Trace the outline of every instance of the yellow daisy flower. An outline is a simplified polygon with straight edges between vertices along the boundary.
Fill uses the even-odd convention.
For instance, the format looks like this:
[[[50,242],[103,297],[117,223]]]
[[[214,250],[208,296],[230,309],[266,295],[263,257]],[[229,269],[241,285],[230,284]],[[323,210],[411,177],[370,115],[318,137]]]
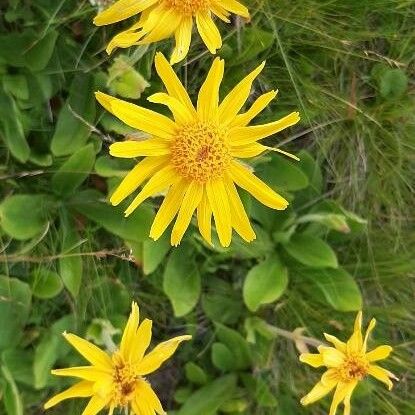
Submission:
[[[376,323],[374,318],[370,322],[364,338],[362,336],[362,313],[359,312],[355,321],[354,332],[346,344],[330,334],[324,334],[326,340],[334,345],[334,347],[319,346],[317,354],[305,353],[300,355],[300,361],[308,364],[315,368],[325,366],[329,369],[322,376],[321,380],[315,386],[301,401],[302,405],[308,405],[324,397],[336,387],[329,415],[335,415],[339,404],[343,401],[344,407],[344,415],[349,415],[351,410],[350,400],[353,392],[358,383],[367,375],[371,375],[388,386],[390,391],[393,386],[391,379],[398,380],[391,372],[373,363],[387,358],[393,350],[391,346],[385,345],[380,346],[371,351],[367,352],[367,344],[368,338]]]
[[[157,396],[144,376],[155,371],[168,359],[172,356],[181,342],[192,338],[188,335],[180,336],[161,343],[145,356],[145,353],[151,341],[152,320],[145,319],[139,325],[139,309],[137,304],[132,302],[132,310],[123,334],[119,348],[110,355],[91,343],[73,334],[64,333],[65,339],[92,365],[52,370],[52,374],[59,376],[66,376],[78,378],[82,380],[63,392],[55,396],[45,403],[44,408],[49,409],[64,400],[72,398],[91,398],[82,415],[95,415],[105,408],[109,409],[109,415],[113,414],[114,408],[124,408],[127,414],[130,409],[135,415],[152,414],[166,414]]]
[[[172,64],[179,62],[185,58],[190,46],[193,27],[193,18],[195,18],[197,29],[203,41],[213,55],[223,45],[220,33],[212,18],[213,14],[228,24],[231,13],[249,18],[248,9],[236,0],[119,0],[107,9],[97,15],[94,20],[94,25],[101,26],[118,22],[139,14],[139,20],[128,29],[116,35],[109,43],[107,47],[108,55],[117,47],[124,48],[139,44],[148,44],[168,38],[174,35],[176,43],[171,59]]]
[[[164,83],[168,93],[157,93],[147,98],[151,102],[166,105],[173,114],[174,121],[163,115],[99,92],[95,96],[103,107],[127,124],[150,135],[147,140],[118,142],[110,146],[110,155],[123,158],[144,157],[124,179],[109,199],[112,204],[117,205],[136,190],[143,182],[148,181],[126,210],[125,215],[129,215],[146,199],[167,189],[167,193],[151,227],[150,237],[157,240],[177,215],[171,236],[172,245],[178,246],[190,222],[193,214],[196,209],[199,230],[206,241],[211,244],[211,219],[213,215],[221,245],[230,246],[233,228],[248,243],[256,237],[234,184],[249,192],[263,204],[273,209],[284,210],[289,203],[254,175],[250,169],[238,160],[256,156],[270,149],[257,141],[282,130],[298,122],[299,114],[294,112],[277,121],[262,125],[248,126],[249,122],[268,105],[278,92],[272,91],[260,96],[245,113],[238,114],[250,94],[252,83],[264,67],[263,63],[235,86],[219,105],[219,89],[224,70],[224,61],[216,57],[199,93],[197,107],[193,106],[188,94],[164,56],[159,52],[155,59],[156,70]],[[297,158],[281,150],[276,150],[292,157]]]

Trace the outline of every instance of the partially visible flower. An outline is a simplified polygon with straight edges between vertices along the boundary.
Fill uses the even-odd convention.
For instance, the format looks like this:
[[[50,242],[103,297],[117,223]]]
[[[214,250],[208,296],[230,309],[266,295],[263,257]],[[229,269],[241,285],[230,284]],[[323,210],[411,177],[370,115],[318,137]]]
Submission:
[[[65,339],[92,365],[52,370],[52,374],[59,376],[67,376],[81,379],[81,381],[47,401],[44,406],[45,410],[52,407],[64,400],[72,398],[91,398],[82,415],[95,415],[106,407],[112,415],[115,408],[123,408],[127,414],[131,410],[133,414],[139,415],[156,413],[160,415],[166,414],[157,396],[144,376],[156,370],[168,359],[172,356],[181,342],[190,339],[189,335],[180,336],[161,343],[145,356],[145,353],[151,341],[152,320],[145,319],[139,325],[139,307],[133,302],[131,312],[123,334],[119,348],[111,354],[107,353],[88,341],[69,333],[64,333]]]
[[[344,407],[344,415],[349,415],[351,411],[351,397],[354,390],[357,385],[365,376],[370,375],[387,385],[390,391],[393,386],[391,379],[397,380],[397,378],[389,371],[375,364],[375,362],[385,359],[389,356],[393,349],[387,345],[380,346],[371,351],[367,352],[367,346],[368,338],[376,323],[375,319],[371,320],[365,335],[363,339],[362,332],[362,313],[359,312],[355,321],[354,331],[349,340],[345,343],[333,336],[325,333],[326,340],[333,344],[335,347],[318,346],[318,354],[305,353],[300,355],[300,361],[306,363],[315,368],[324,366],[329,369],[323,374],[321,379],[309,393],[301,399],[302,405],[308,405],[324,397],[336,387],[334,394],[330,410],[329,415],[335,415],[339,404],[343,401]]]
[[[219,90],[224,71],[224,62],[220,58],[215,59],[205,81],[200,90],[196,107],[192,103],[187,92],[162,54],[158,53],[155,59],[156,70],[166,87],[168,93],[156,93],[147,99],[151,102],[166,105],[172,113],[174,120],[150,110],[99,92],[95,95],[103,107],[128,125],[149,134],[151,138],[141,141],[123,141],[111,145],[110,154],[116,157],[127,158],[144,157],[124,179],[109,199],[113,205],[117,205],[134,192],[141,184],[146,183],[125,212],[126,217],[148,198],[167,190],[166,196],[157,213],[150,231],[150,237],[157,240],[176,217],[171,236],[172,245],[178,246],[196,210],[199,230],[204,239],[211,245],[211,224],[213,215],[220,242],[225,247],[230,245],[233,228],[247,243],[255,239],[255,234],[238,193],[236,185],[250,193],[264,205],[277,210],[284,210],[288,205],[287,201],[253,174],[251,170],[238,159],[249,159],[269,150],[275,150],[295,158],[284,151],[261,145],[258,141],[297,123],[299,119],[299,112],[294,112],[276,121],[266,124],[249,126],[250,121],[264,109],[277,94],[274,90],[260,96],[247,111],[239,114],[251,92],[252,84],[264,67],[263,63],[237,84],[219,104]]]
[[[249,14],[248,9],[236,0],[119,0],[107,9],[97,15],[94,20],[94,25],[101,26],[115,23],[140,14],[140,19],[128,29],[117,34],[109,43],[107,47],[108,55],[117,47],[124,48],[140,44],[148,44],[168,38],[175,35],[176,46],[171,57],[171,64],[179,62],[185,58],[190,46],[193,27],[193,19],[195,19],[198,32],[209,51],[213,54],[223,45],[220,33],[212,18],[213,14],[223,21],[229,23],[229,18],[232,13],[248,18]]]

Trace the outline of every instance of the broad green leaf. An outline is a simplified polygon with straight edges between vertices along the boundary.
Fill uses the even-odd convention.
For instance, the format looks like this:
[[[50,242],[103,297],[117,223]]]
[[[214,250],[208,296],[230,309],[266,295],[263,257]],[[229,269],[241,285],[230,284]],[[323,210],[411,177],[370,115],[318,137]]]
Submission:
[[[74,77],[72,82],[69,94],[69,98],[59,114],[55,131],[51,143],[51,147],[52,153],[56,156],[70,155],[84,146],[91,132],[91,125],[94,121],[96,109],[95,99],[93,94],[94,90],[94,84],[92,75],[84,74],[79,74]]]
[[[342,268],[332,269],[310,270],[305,275],[311,282],[317,286],[329,304],[335,309],[339,311],[356,311],[361,310],[363,302],[361,293],[359,287],[356,282],[350,274]]]
[[[58,194],[66,196],[74,192],[83,182],[89,175],[93,167],[95,160],[95,152],[92,144],[89,144],[77,151],[65,161],[55,174],[52,176],[51,185],[53,190]]]
[[[256,378],[256,389],[255,394],[256,400],[259,406],[266,407],[272,407],[270,408],[276,407],[278,403],[276,397],[272,393],[269,386],[268,382],[260,377]]]
[[[214,415],[218,409],[220,407],[226,402],[231,399],[236,389],[237,378],[234,374],[230,374],[217,379],[193,393],[186,401],[180,410],[178,411],[177,415]]]
[[[76,254],[80,254],[80,238],[75,226],[74,220],[70,217],[68,212],[65,210],[60,214],[61,246],[61,254],[59,260],[59,273],[64,285],[76,300],[81,285],[83,268],[82,256]]]
[[[271,303],[279,299],[286,289],[288,284],[288,275],[287,270],[282,264],[279,258],[275,254],[269,258],[253,267],[248,273],[243,285],[243,294],[244,302],[251,311],[256,312],[261,305]]]
[[[45,229],[48,222],[47,215],[50,204],[48,200],[44,195],[36,194],[31,195],[26,194],[8,196],[0,205],[0,225],[7,234],[16,239],[21,240],[29,239],[35,236]]]
[[[214,366],[218,369],[224,372],[232,371],[236,369],[236,363],[235,358],[231,350],[224,344],[219,342],[212,343],[211,352],[211,359]]]
[[[27,50],[25,54],[25,63],[28,68],[32,71],[39,71],[45,68],[49,61],[52,55],[58,35],[58,32],[51,30],[45,34],[42,38],[36,40]]]
[[[248,343],[238,332],[223,325],[218,323],[215,324],[216,332],[216,336],[220,342],[227,346],[234,356],[235,362],[235,367],[242,370],[250,367],[252,358]]]
[[[114,207],[99,199],[102,195],[96,192],[86,191],[77,193],[71,201],[71,205],[77,211],[106,229],[110,232],[128,241],[140,242],[147,239],[154,215],[152,208],[145,204],[136,209],[128,218],[124,218],[123,207]]]
[[[24,415],[24,409],[23,402],[18,389],[16,383],[11,374],[9,370],[5,365],[1,365],[0,368],[1,378],[3,378],[5,383],[2,400],[3,400],[4,406],[8,415]]]
[[[291,238],[289,242],[283,245],[287,252],[298,261],[303,264],[313,268],[338,268],[338,263],[336,255],[329,245],[321,239],[317,237],[305,234],[294,234]]]
[[[208,379],[206,372],[198,365],[196,363],[192,362],[188,362],[185,366],[185,371],[186,377],[189,381],[189,382],[193,383],[197,385],[204,385],[207,383]]]
[[[123,178],[127,173],[134,165],[134,161],[127,159],[116,158],[104,155],[96,159],[95,166],[95,172],[99,175],[103,177],[118,177]]]
[[[29,91],[27,79],[24,75],[18,74],[13,75],[7,75],[3,76],[3,84],[5,91],[11,94],[18,99],[24,100],[28,99],[29,95]]]
[[[315,194],[320,195],[323,190],[323,177],[321,169],[319,165],[310,154],[307,150],[302,150],[296,155],[301,159],[297,166],[307,175],[309,182],[310,188]]]
[[[13,378],[17,382],[32,387],[34,383],[34,378],[32,369],[33,357],[33,353],[31,349],[25,350],[18,348],[8,348],[1,354],[1,358],[9,370]]]
[[[28,160],[30,153],[30,148],[26,139],[22,121],[23,116],[14,99],[9,95],[3,92],[0,87],[0,107],[2,113],[0,119],[0,138],[4,141],[12,156],[22,163],[24,163]]]
[[[59,275],[55,272],[44,267],[39,267],[35,269],[32,275],[32,289],[33,295],[39,298],[46,299],[52,298],[56,296],[61,292],[63,288],[63,284],[61,279]]]
[[[0,350],[15,346],[20,340],[23,334],[23,329],[29,316],[32,294],[29,285],[17,279],[4,276],[0,276]]]
[[[388,69],[384,71],[380,77],[380,93],[383,98],[392,99],[400,98],[406,91],[408,87],[408,77],[402,69],[397,68],[395,69]]]
[[[185,243],[172,252],[167,262],[164,273],[163,288],[171,303],[176,317],[181,317],[189,313],[196,305],[199,299],[201,288],[201,279],[198,267],[194,258],[194,252],[191,247]]]
[[[143,271],[145,275],[150,274],[157,269],[157,268],[166,256],[171,247],[169,234],[166,232],[159,240],[155,241],[148,239],[143,242]]]
[[[248,399],[241,398],[239,399],[234,399],[225,403],[219,408],[220,412],[235,414],[238,413],[247,413],[245,412],[249,405]]]

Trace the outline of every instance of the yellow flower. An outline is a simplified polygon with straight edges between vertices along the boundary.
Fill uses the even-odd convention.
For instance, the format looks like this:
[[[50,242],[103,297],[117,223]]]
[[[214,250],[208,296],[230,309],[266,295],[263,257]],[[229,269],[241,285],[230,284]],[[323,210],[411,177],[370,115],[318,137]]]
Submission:
[[[151,102],[166,105],[173,114],[174,120],[155,112],[98,92],[96,96],[101,105],[128,125],[149,134],[151,138],[140,141],[126,141],[113,144],[110,148],[110,155],[123,158],[144,157],[124,179],[111,197],[111,203],[116,206],[147,180],[146,184],[125,211],[126,216],[132,213],[144,200],[167,189],[167,193],[151,227],[150,237],[157,241],[177,214],[171,237],[171,245],[179,245],[196,209],[199,230],[206,241],[211,244],[211,219],[213,215],[221,244],[226,247],[231,243],[232,227],[247,242],[256,238],[236,188],[235,184],[249,192],[261,202],[271,208],[281,210],[287,208],[288,202],[259,179],[237,159],[254,157],[270,149],[257,141],[298,122],[299,114],[294,112],[279,120],[268,124],[253,126],[247,126],[250,121],[267,106],[278,92],[272,91],[260,96],[246,112],[238,114],[250,94],[252,83],[264,67],[263,63],[234,87],[219,106],[219,89],[224,70],[224,61],[216,57],[199,94],[197,108],[194,107],[185,89],[163,55],[158,53],[155,59],[156,70],[164,83],[168,93],[156,93],[147,99]]]
[[[351,410],[350,400],[353,392],[358,383],[367,375],[371,375],[388,386],[390,391],[393,386],[391,379],[398,380],[392,373],[373,363],[387,358],[392,351],[392,347],[385,345],[380,346],[371,351],[367,352],[367,344],[368,338],[376,323],[374,318],[370,322],[364,338],[362,336],[362,313],[359,312],[356,319],[353,333],[349,340],[345,343],[333,336],[328,334],[324,334],[326,340],[334,345],[334,347],[319,346],[317,354],[305,353],[300,355],[300,361],[308,364],[315,368],[325,366],[329,369],[322,376],[321,380],[315,386],[300,402],[304,405],[308,405],[324,397],[336,387],[329,415],[335,415],[339,404],[343,401],[344,407],[344,415],[349,415]]]
[[[193,25],[193,18],[195,18],[198,32],[209,50],[213,54],[223,45],[220,33],[212,18],[213,14],[225,22],[230,23],[229,16],[233,13],[248,18],[249,14],[248,9],[236,0],[120,0],[96,16],[93,23],[98,26],[106,25],[118,22],[136,15],[141,14],[139,20],[128,29],[116,35],[107,46],[108,55],[117,47],[125,48],[133,45],[153,43],[175,35],[176,45],[171,58],[171,63],[177,63],[185,58],[190,47]]]
[[[131,409],[133,414],[139,415],[148,414],[165,414],[159,399],[144,376],[158,369],[166,360],[172,356],[181,342],[192,338],[186,334],[161,343],[145,356],[145,353],[151,341],[152,320],[145,319],[139,325],[139,309],[136,303],[133,303],[131,313],[123,334],[119,349],[110,355],[91,343],[73,334],[64,333],[64,338],[92,365],[52,370],[52,374],[59,376],[67,376],[83,379],[63,392],[55,396],[45,403],[44,408],[49,409],[64,400],[72,398],[91,398],[82,415],[95,415],[103,409],[108,408],[111,415],[116,407],[125,408],[125,414]]]

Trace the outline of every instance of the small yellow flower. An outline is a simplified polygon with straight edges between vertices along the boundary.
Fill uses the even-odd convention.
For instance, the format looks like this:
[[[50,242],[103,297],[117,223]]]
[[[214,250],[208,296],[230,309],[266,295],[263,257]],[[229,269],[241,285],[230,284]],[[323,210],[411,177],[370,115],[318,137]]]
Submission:
[[[152,320],[145,319],[139,325],[139,307],[133,302],[130,316],[124,331],[119,349],[110,355],[91,343],[73,334],[64,333],[65,339],[92,365],[52,370],[52,374],[59,376],[67,376],[83,379],[63,392],[55,396],[45,403],[44,408],[49,409],[64,400],[72,398],[91,398],[82,415],[95,415],[103,409],[108,408],[111,415],[115,408],[124,408],[127,414],[131,408],[132,413],[137,415],[150,414],[166,414],[157,396],[144,376],[156,370],[168,359],[172,356],[181,342],[192,338],[188,335],[180,336],[161,343],[145,356],[145,353],[151,341]]]
[[[125,48],[133,45],[154,43],[175,35],[176,46],[171,57],[171,64],[179,62],[185,58],[190,47],[193,25],[193,18],[195,18],[198,32],[209,50],[213,54],[223,45],[220,33],[212,18],[213,14],[225,22],[230,23],[229,16],[233,13],[249,19],[248,9],[236,0],[120,0],[96,16],[94,20],[95,25],[100,26],[115,23],[140,14],[139,20],[128,29],[116,35],[107,46],[108,55],[117,47]]]
[[[315,368],[325,366],[329,369],[322,376],[321,380],[315,386],[301,401],[302,405],[308,405],[324,397],[336,387],[329,415],[335,415],[339,404],[343,401],[344,407],[344,415],[349,415],[351,410],[350,400],[353,392],[358,383],[367,375],[371,375],[388,386],[390,391],[393,386],[391,379],[398,380],[392,373],[373,363],[387,358],[392,351],[392,347],[385,345],[380,346],[367,353],[367,344],[368,338],[376,323],[374,318],[370,322],[364,338],[362,336],[362,313],[359,312],[356,319],[353,333],[349,340],[345,343],[333,336],[328,334],[324,334],[326,340],[333,344],[334,347],[319,346],[317,354],[305,353],[300,355],[300,361],[308,364]]]
[[[194,107],[185,89],[163,55],[158,53],[155,59],[156,70],[164,83],[168,93],[156,93],[147,99],[151,102],[166,105],[173,114],[174,120],[155,112],[98,92],[96,96],[101,105],[128,125],[148,133],[151,138],[140,141],[126,141],[113,144],[110,148],[110,155],[123,158],[144,157],[124,179],[111,197],[110,202],[116,206],[147,180],[146,184],[125,211],[127,217],[146,199],[167,189],[167,193],[151,227],[150,237],[157,240],[177,215],[171,236],[172,245],[179,245],[196,209],[199,230],[206,241],[211,244],[211,219],[213,214],[220,242],[224,247],[229,246],[232,236],[232,227],[245,240],[249,242],[256,238],[236,188],[235,184],[249,192],[265,205],[273,209],[284,210],[289,203],[254,175],[238,158],[244,159],[257,156],[270,148],[256,142],[298,122],[299,114],[294,112],[277,121],[268,124],[248,126],[249,122],[267,106],[278,92],[272,91],[260,96],[246,112],[238,114],[250,94],[252,83],[264,67],[263,63],[234,87],[219,105],[219,89],[224,70],[224,61],[216,57],[199,94],[197,108]],[[282,150],[276,150],[295,158]]]

